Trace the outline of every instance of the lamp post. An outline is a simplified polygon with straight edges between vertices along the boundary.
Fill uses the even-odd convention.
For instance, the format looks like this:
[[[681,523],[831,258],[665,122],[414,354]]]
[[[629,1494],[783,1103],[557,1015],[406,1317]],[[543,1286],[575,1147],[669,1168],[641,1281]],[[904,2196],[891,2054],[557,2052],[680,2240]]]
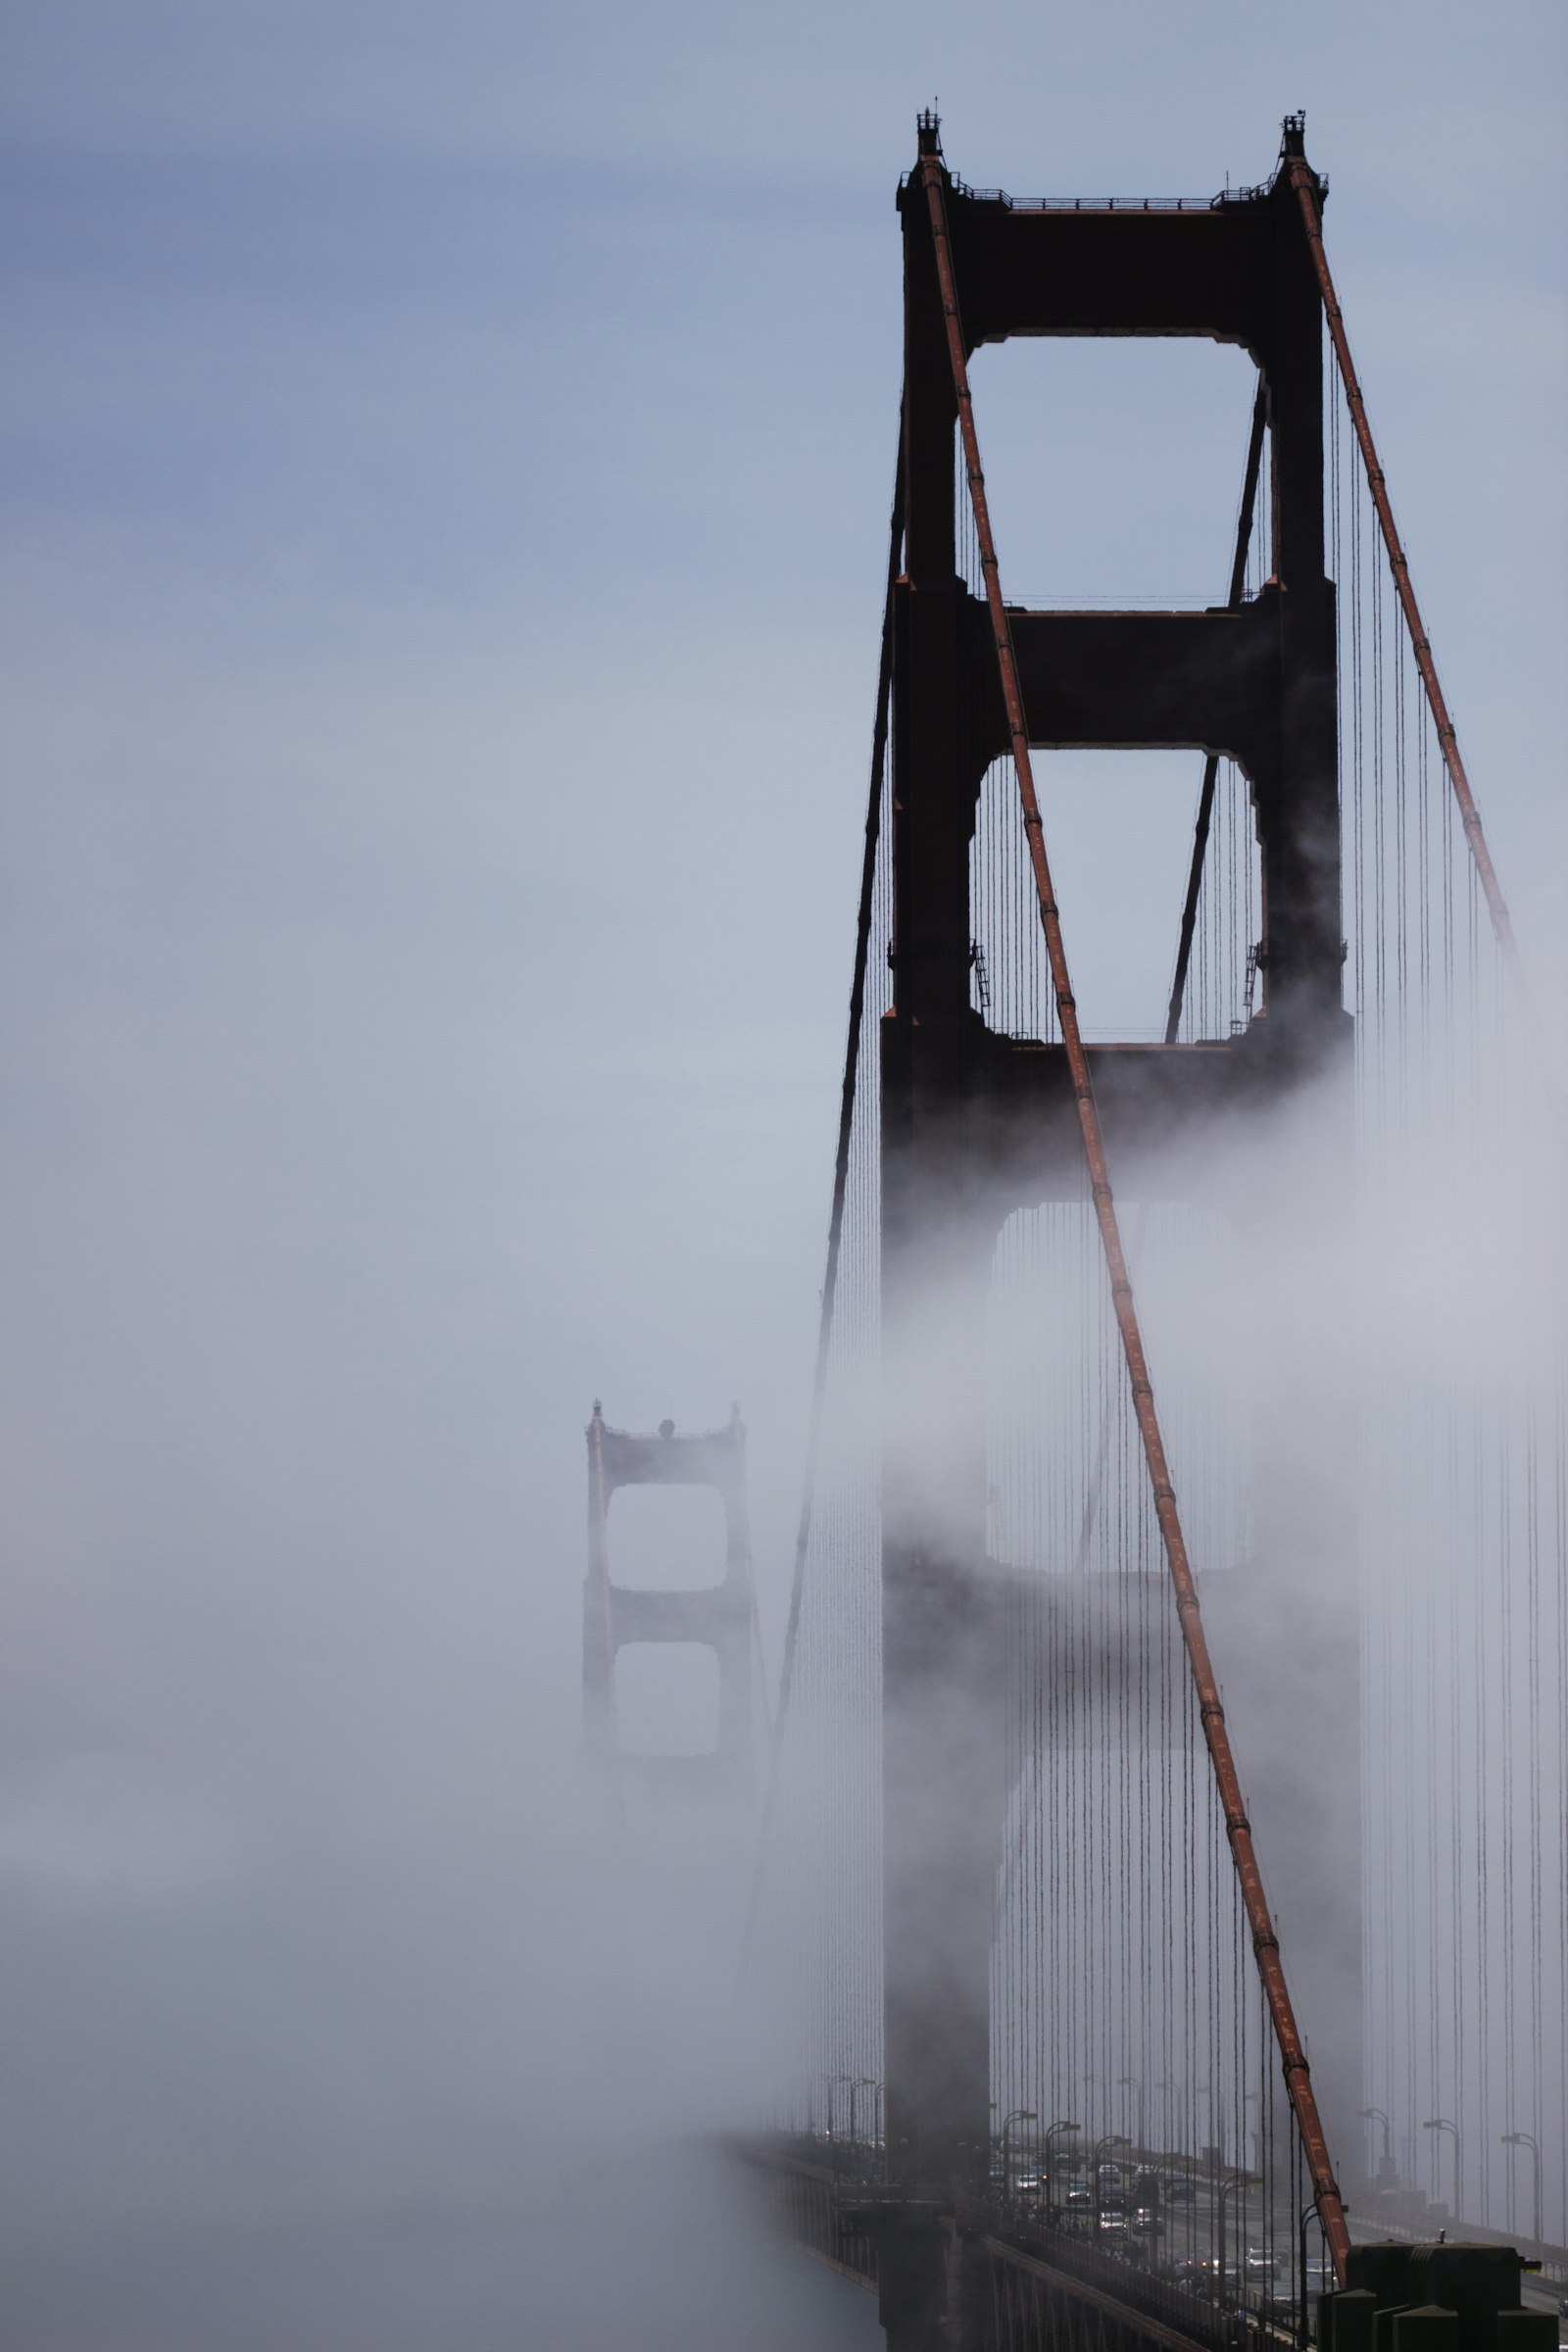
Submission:
[[[1422,2126],[1423,2131],[1451,2133],[1454,2144],[1454,2174],[1453,2220],[1456,2225],[1460,2217],[1461,2168],[1460,2159],[1460,2139],[1457,2126],[1450,2120],[1442,2117],[1424,2122]]]
[[[1247,2091],[1243,2098],[1244,2141],[1246,2133],[1245,2118],[1247,2107],[1255,2104],[1258,2110],[1258,2120],[1252,2131],[1254,2167],[1260,2172],[1264,2169],[1263,2129],[1263,2097],[1260,2091]],[[1246,2161],[1245,2144],[1239,2152],[1244,2166]]]
[[[1037,2121],[1036,2111],[1018,2108],[1009,2112],[1004,2118],[1001,2134],[1001,2145],[1004,2203],[1011,2204],[1011,2181],[1008,2167],[1008,2147],[1010,2128],[1015,2121]]]
[[[821,2078],[828,2085],[828,2134],[830,2147],[831,2167],[835,2180],[839,2178],[841,2167],[841,2144],[834,2132],[834,2086],[842,2084],[849,2088],[849,2145],[853,2164],[857,2135],[856,2080],[845,2073],[837,2073]]]
[[[1301,2352],[1305,2352],[1310,2340],[1307,2261],[1307,2230],[1313,2219],[1318,2217],[1315,2202],[1306,2206],[1300,2214],[1298,2228],[1300,2294],[1298,2320],[1298,2342]],[[1327,2240],[1325,2234],[1320,2244],[1320,2264],[1327,2252]]]
[[[1244,2192],[1251,2177],[1245,2171],[1237,2171],[1219,2184],[1216,2195],[1217,2226],[1216,2234],[1216,2297],[1223,2302],[1225,2287],[1226,2215],[1226,2201],[1231,2190],[1240,2187]]]
[[[1125,2134],[1107,2134],[1095,2143],[1093,2155],[1095,2227],[1098,2238],[1102,2218],[1101,2161],[1105,2150],[1114,2147],[1128,2147],[1131,2143]]]
[[[824,2078],[830,2085],[830,2101],[832,2085],[841,2084],[848,2090],[848,2138],[851,2162],[858,2172],[863,2169],[861,2161],[862,2151],[859,2129],[859,2116],[858,2094],[861,2089],[878,2090],[880,2086],[873,2079],[850,2077],[846,2072]]]
[[[857,2106],[857,2091],[868,2090],[875,2094],[880,2086],[874,2079],[858,2078],[850,2081],[850,2107],[851,2138],[855,2151],[855,2164],[858,2177],[863,2180],[867,2177],[867,2164],[868,2148],[859,2136]],[[875,2101],[873,2096],[872,2109],[872,2128],[874,2132]]]
[[[1164,2129],[1167,2144],[1178,2150],[1184,2147],[1185,2132],[1180,2085],[1171,2078],[1160,2079],[1156,2086],[1164,2095]]]
[[[1538,2140],[1529,2132],[1515,2132],[1501,2135],[1501,2145],[1527,2147],[1532,2151],[1534,2174],[1534,2223],[1533,2237],[1539,2247],[1543,2239],[1543,2217],[1541,2154]]]
[[[1129,2074],[1118,2079],[1118,2087],[1135,2087],[1138,2094],[1136,2146],[1141,2152],[1148,2149],[1145,2088],[1142,2078]]]
[[[1044,2185],[1049,2186],[1052,2177],[1052,2160],[1051,2144],[1054,2137],[1057,2132],[1076,2134],[1081,2129],[1080,2125],[1073,2121],[1059,2120],[1053,2123],[1046,2132],[1042,2145],[1042,2169]],[[1058,2201],[1052,2197],[1049,2202],[1054,2205]]]
[[[1396,2177],[1392,2152],[1392,2128],[1388,2114],[1380,2108],[1370,2107],[1357,2112],[1357,2120],[1377,2121],[1382,2129],[1382,2152],[1378,2176],[1380,2183],[1392,2183]]]

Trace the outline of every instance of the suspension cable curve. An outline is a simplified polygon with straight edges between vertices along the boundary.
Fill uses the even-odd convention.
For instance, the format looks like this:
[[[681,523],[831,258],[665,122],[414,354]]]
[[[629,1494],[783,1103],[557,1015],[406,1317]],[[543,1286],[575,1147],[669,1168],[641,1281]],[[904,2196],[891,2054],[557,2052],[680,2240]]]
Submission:
[[[1029,852],[1055,999],[1114,1311],[1162,1543],[1262,1987],[1326,2241],[1342,2283],[1350,2240],[1284,1970],[1207,1643],[1156,1411],[1072,988],[1031,763],[1026,721],[1009,622],[1002,592],[977,438],[948,229],[944,168],[938,151],[924,146],[918,170],[927,201],[967,478]]]
[[[772,1723],[763,1805],[739,1953],[737,1986],[749,1958],[775,1808],[794,1674],[822,1428],[862,1025],[891,693],[894,593],[899,571],[904,526],[904,434],[901,411],[899,456],[891,514],[877,701],[873,732],[860,887],[826,1257],[802,1497],[777,1703]]]
[[[1175,970],[1163,1043],[1174,1045],[1180,1024],[1216,786],[1219,756],[1211,751],[1205,758],[1187,889],[1182,915]],[[1266,386],[1260,376],[1254,403],[1235,549],[1227,602],[1231,611],[1242,605],[1246,570],[1253,524],[1267,409]]]

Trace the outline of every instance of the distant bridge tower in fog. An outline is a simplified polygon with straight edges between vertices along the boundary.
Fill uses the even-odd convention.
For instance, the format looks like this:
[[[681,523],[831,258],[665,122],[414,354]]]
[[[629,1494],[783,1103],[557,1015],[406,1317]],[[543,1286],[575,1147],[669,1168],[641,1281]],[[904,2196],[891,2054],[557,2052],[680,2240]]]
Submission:
[[[737,1405],[723,1429],[681,1435],[667,1419],[650,1436],[610,1429],[597,1398],[586,1434],[588,1456],[588,1565],[584,1585],[583,1646],[583,1730],[586,1766],[607,1789],[641,1786],[655,1797],[690,1798],[747,1814],[755,1792],[754,1660],[756,1611],[746,1489],[745,1429]],[[698,1583],[696,1561],[690,1585],[652,1590],[617,1585],[612,1572],[611,1504],[617,1488],[642,1485],[707,1488],[717,1494],[723,1513],[724,1566],[718,1583]],[[622,1745],[616,1694],[616,1655],[634,1645],[678,1643],[706,1646],[716,1655],[718,1671],[717,1724],[713,1746],[696,1753],[638,1754]]]

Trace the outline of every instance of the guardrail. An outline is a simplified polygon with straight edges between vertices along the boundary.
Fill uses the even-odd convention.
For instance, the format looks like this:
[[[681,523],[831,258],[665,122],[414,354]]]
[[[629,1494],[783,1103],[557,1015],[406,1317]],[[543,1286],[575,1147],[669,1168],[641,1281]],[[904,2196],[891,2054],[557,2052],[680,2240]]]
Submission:
[[[1242,2304],[1213,2303],[1049,2224],[1024,2219],[1001,2205],[919,2206],[882,2178],[881,2150],[869,2143],[778,2138],[735,2138],[728,2147],[754,2173],[774,2227],[829,2267],[873,2291],[883,2287],[882,2246],[897,2238],[906,2245],[910,2226],[937,2231],[957,2260],[941,2265],[948,2274],[964,2276],[967,2328],[962,2341],[976,2352],[1285,2352],[1297,2342],[1295,2328]]]

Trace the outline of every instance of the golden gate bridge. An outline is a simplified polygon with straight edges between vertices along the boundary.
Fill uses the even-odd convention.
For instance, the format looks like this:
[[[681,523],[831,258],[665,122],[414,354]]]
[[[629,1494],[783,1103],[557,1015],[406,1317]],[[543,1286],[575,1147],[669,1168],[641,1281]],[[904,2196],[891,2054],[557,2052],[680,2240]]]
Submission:
[[[1552,2290],[1568,2291],[1568,1462],[1560,1301],[1561,1098],[1414,591],[1333,282],[1299,117],[1266,184],[1203,200],[1015,199],[956,179],[928,114],[904,185],[905,364],[858,919],[805,1499],[744,1938],[740,2018],[785,2052],[773,2127],[743,2149],[796,2236],[876,2289],[889,2346],[1236,2347],[1317,2341],[1349,2352],[1554,2352]],[[1008,601],[986,487],[976,352],[1017,336],[1207,336],[1253,364],[1228,584],[1200,611],[1033,610]],[[738,1423],[709,1439],[628,1439],[594,1413],[585,1678],[595,1753],[612,1760],[618,1644],[697,1639],[721,1653],[724,1731],[701,1783],[750,1803],[755,1634]],[[1192,751],[1198,799],[1188,870],[1172,877],[1173,982],[1154,1037],[1100,1038],[1076,1002],[1051,853],[1052,756],[1108,747]],[[729,1527],[725,1579],[711,1594],[616,1597],[605,1529],[616,1483],[713,1483]]]

